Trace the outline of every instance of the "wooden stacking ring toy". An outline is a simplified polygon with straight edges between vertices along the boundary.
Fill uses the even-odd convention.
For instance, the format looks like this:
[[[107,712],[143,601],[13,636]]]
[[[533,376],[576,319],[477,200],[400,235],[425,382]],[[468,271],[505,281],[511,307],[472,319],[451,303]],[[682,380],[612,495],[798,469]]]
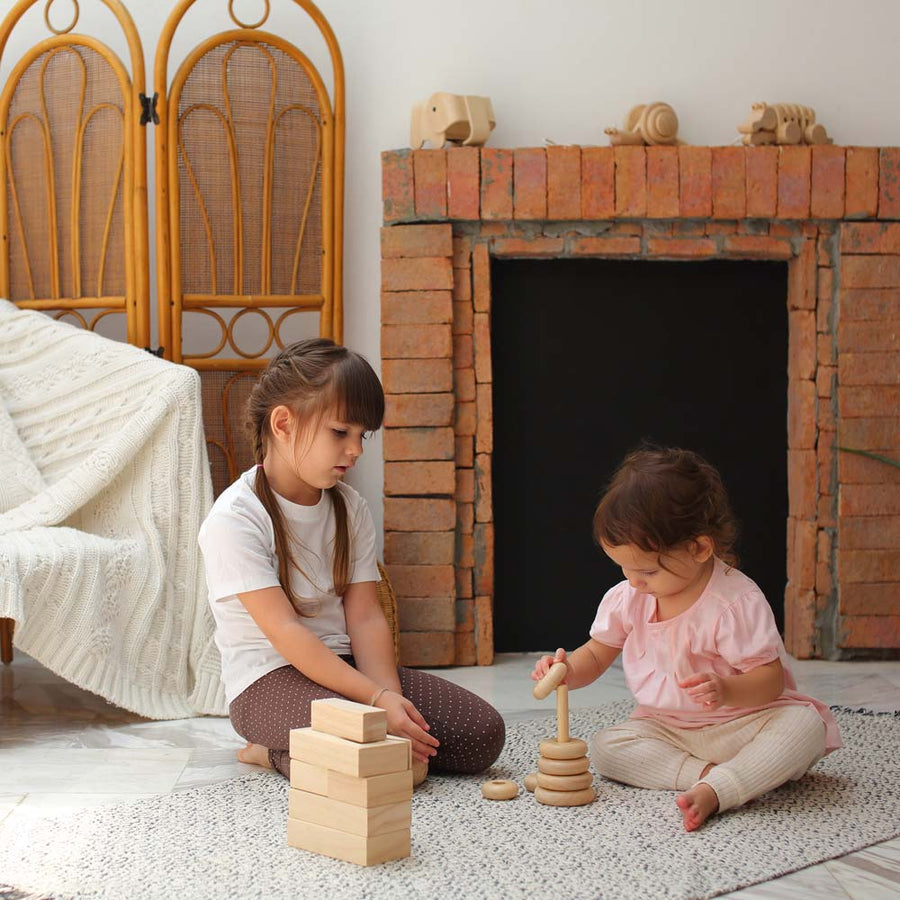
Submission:
[[[525,777],[524,782],[526,790],[533,793],[538,783],[538,773],[531,773]]]
[[[534,687],[533,694],[536,699],[543,699],[552,691],[556,691],[557,707],[557,738],[542,741],[539,746],[538,772],[534,791],[535,798],[543,804],[555,806],[580,806],[591,802],[595,797],[587,754],[587,745],[583,740],[569,736],[568,687],[564,682],[568,669],[565,663],[557,662],[552,665],[546,674]]]
[[[484,798],[492,800],[507,800],[515,798],[519,792],[519,787],[514,781],[497,779],[484,782],[481,787],[482,794]]]

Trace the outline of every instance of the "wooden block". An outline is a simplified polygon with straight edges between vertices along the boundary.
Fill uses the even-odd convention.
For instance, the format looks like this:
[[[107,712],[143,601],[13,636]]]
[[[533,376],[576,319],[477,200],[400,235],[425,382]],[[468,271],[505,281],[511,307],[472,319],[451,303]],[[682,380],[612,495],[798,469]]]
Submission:
[[[387,735],[387,719],[385,710],[339,698],[329,698],[312,701],[311,706],[311,727],[316,731],[327,733],[356,742],[365,742],[384,741]]]
[[[290,754],[292,758],[361,778],[411,769],[411,744],[408,740],[389,736],[385,740],[362,744],[315,730],[311,727],[290,730]]]
[[[408,857],[411,849],[411,836],[408,828],[367,838],[297,819],[288,818],[288,842],[290,846],[366,866]]]
[[[291,760],[291,787],[362,807],[378,806],[411,799],[413,788],[413,769],[381,775],[359,778],[298,760]]]
[[[362,807],[314,793],[292,788],[289,791],[289,817],[366,837],[370,837],[411,827],[411,799],[377,806]]]

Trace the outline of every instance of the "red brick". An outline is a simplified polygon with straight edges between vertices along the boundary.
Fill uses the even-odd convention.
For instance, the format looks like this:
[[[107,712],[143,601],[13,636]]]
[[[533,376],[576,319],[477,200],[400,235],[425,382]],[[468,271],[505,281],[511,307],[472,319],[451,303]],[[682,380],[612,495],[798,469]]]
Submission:
[[[862,321],[846,320],[842,318],[838,326],[838,345],[842,353],[855,352],[900,352],[900,320],[882,320]]]
[[[789,339],[788,376],[789,380],[800,379],[814,379],[816,372],[816,332],[815,313],[810,310],[790,310],[789,315]]]
[[[456,475],[456,489],[454,495],[454,499],[458,502],[466,502],[473,503],[475,499],[475,491],[474,470],[471,468],[457,468]]]
[[[818,416],[816,424],[821,436],[826,432],[836,432],[836,416],[835,403],[828,401],[824,401],[817,404],[817,414]],[[814,382],[814,391],[818,397],[816,384]]]
[[[475,402],[476,394],[475,370],[471,368],[455,369],[455,393],[458,402]]]
[[[453,371],[451,358],[447,357],[442,359],[382,359],[382,382],[385,392],[394,394],[413,393],[434,393],[447,392],[453,390]]]
[[[810,211],[811,183],[811,154],[809,145],[779,146],[778,183],[778,200],[776,216],[782,219],[804,219],[809,217]]]
[[[455,446],[453,429],[448,427],[424,427],[420,428],[388,428],[384,429],[383,448],[384,461],[415,460],[419,459],[432,460],[446,460],[455,458]]]
[[[703,258],[711,257],[717,255],[717,249],[715,241],[706,238],[693,240],[679,238],[663,239],[649,239],[648,244],[648,251],[651,256],[686,259]]]
[[[680,213],[683,218],[709,218],[712,213],[711,160],[711,147],[679,146]]]
[[[612,236],[635,236],[639,237],[643,235],[645,231],[644,225],[639,222],[617,222],[612,225],[603,233]]]
[[[451,498],[407,498],[387,497],[384,501],[384,531],[410,532],[433,531],[452,531],[456,521],[456,505]]]
[[[838,398],[840,415],[845,418],[866,417],[895,414],[900,407],[900,386],[842,386]]]
[[[888,450],[883,450],[877,453],[885,459],[893,459],[897,465],[891,465],[880,460],[854,453],[843,451],[838,453],[838,471],[840,484],[900,484],[900,457]]]
[[[554,258],[564,255],[564,239],[559,237],[533,237],[531,238],[495,238],[492,242],[492,250],[494,255],[499,256],[526,258],[534,258],[545,257]]]
[[[396,324],[443,324],[452,322],[452,295],[450,291],[426,291],[422,292],[402,292],[396,293],[386,292],[381,294],[381,320],[383,325]]]
[[[454,410],[454,398],[452,393],[444,394],[419,394],[385,395],[386,404],[384,424],[387,427],[404,427],[447,426],[451,424]]]
[[[384,552],[385,563],[399,565],[452,565],[454,561],[455,537],[453,531],[421,532],[404,532],[390,531],[385,533]]]
[[[487,522],[493,520],[491,469],[491,454],[480,454],[476,453],[475,464],[476,489],[475,518],[476,522]]]
[[[464,632],[474,632],[475,628],[475,602],[474,597],[465,599],[457,599],[456,603],[455,630],[458,634]],[[466,535],[467,538],[472,539],[472,535]],[[471,568],[471,565],[465,568]]]
[[[900,291],[892,290],[854,290],[842,289],[841,294],[841,320],[847,322],[864,322],[870,319],[885,319],[896,322],[900,321]]]
[[[840,583],[896,582],[898,591],[900,591],[900,549],[880,550],[846,550],[840,549],[838,555],[839,566],[838,570]]]
[[[456,436],[474,436],[477,429],[477,411],[475,402],[461,402],[456,404],[456,413],[454,423],[454,429]],[[476,387],[476,398],[477,396],[477,385]]]
[[[481,217],[486,220],[511,220],[513,216],[513,150],[482,147],[481,152]]]
[[[829,145],[812,146],[811,161],[811,197],[810,210],[812,218],[823,219],[841,219],[844,213],[845,187],[845,148]]]
[[[816,450],[818,465],[818,489],[821,494],[831,494],[837,492],[836,453],[833,446],[833,434],[826,437],[820,436]]]
[[[421,258],[398,258],[382,260],[381,290],[386,291],[405,291],[450,290],[453,286],[453,275],[450,257],[423,257]]]
[[[847,255],[841,259],[842,288],[882,288],[886,287],[895,288],[900,287],[900,256],[857,256]]]
[[[786,239],[767,236],[743,235],[735,235],[725,237],[723,244],[723,251],[730,256],[749,259],[788,260],[794,255],[790,241]]]
[[[837,368],[833,366],[819,365],[816,370],[816,379],[817,394],[819,398],[826,399],[830,398],[834,395],[834,391]]]
[[[416,217],[420,219],[440,219],[447,217],[447,179],[446,154],[444,150],[437,149],[413,150],[414,189]]]
[[[709,236],[727,235],[731,236],[737,234],[737,222],[731,221],[711,221],[705,224],[705,234]]]
[[[878,219],[895,219],[900,218],[900,148],[894,147],[884,147],[879,149],[879,186]]]
[[[817,526],[814,520],[790,519],[788,529],[789,536],[787,568],[789,580],[798,591],[808,590],[815,587],[815,574],[817,555]]]
[[[457,503],[457,527],[460,534],[472,534],[474,529],[474,503]]]
[[[702,222],[684,221],[677,221],[673,223],[673,237],[702,237],[706,235],[706,223]]]
[[[415,212],[412,152],[408,150],[386,151],[382,153],[382,182],[383,218],[386,223],[397,222],[413,219]]]
[[[453,337],[453,343],[454,347],[453,354],[454,368],[468,368],[474,366],[473,345],[472,335],[462,334]]]
[[[453,267],[453,288],[452,295],[454,301],[466,302],[470,304],[472,299],[471,267],[459,268]]]
[[[455,633],[449,632],[401,632],[399,641],[400,647],[400,664],[409,667],[432,667],[453,665],[455,661]]]
[[[867,614],[874,616],[900,616],[900,591],[896,582],[866,584],[862,583],[856,584],[852,583],[842,585],[839,594],[839,611],[841,615],[852,616],[861,616]]]
[[[744,147],[712,147],[711,167],[712,217],[718,219],[742,219],[746,214],[746,195],[745,156]]]
[[[838,646],[842,648],[867,648],[876,649],[900,647],[900,616],[850,616],[841,618],[838,633]]]
[[[480,152],[478,147],[456,147],[447,150],[447,174],[448,214],[451,219],[460,220],[477,220],[480,216],[479,206],[480,190]]]
[[[816,249],[814,241],[806,240],[802,245],[799,255],[790,261],[788,267],[788,306],[792,309],[815,309],[816,303],[817,278],[816,271]]]
[[[381,227],[381,258],[412,257],[432,257],[449,256],[452,252],[452,232],[450,225],[410,225]]]
[[[637,237],[623,237],[583,236],[573,238],[569,248],[569,254],[575,256],[638,256],[641,251],[641,239]]]
[[[582,152],[582,217],[590,220],[612,218],[615,211],[615,161],[612,147],[583,147]]]
[[[452,331],[453,335],[472,334],[474,323],[474,310],[471,302],[464,301],[458,302],[454,301],[453,306],[453,318]]]
[[[477,420],[475,438],[475,447],[476,453],[491,453],[493,449],[493,415],[492,411],[493,403],[491,383],[478,383],[476,388],[477,402]]]
[[[815,450],[803,450],[788,449],[788,478],[789,512],[792,517],[807,519],[816,517],[817,504],[816,489],[817,463]]]
[[[835,527],[836,521],[836,500],[835,496],[820,493],[816,505],[815,503],[817,519],[819,526],[825,528],[831,528]]]
[[[816,291],[818,302],[817,314],[820,322],[823,322],[822,316],[818,314],[822,306],[823,302],[831,303],[833,299],[833,290],[834,278],[832,268],[827,268],[819,267],[817,271],[817,284]],[[824,331],[829,329],[820,326],[819,330]]]
[[[843,254],[885,254],[892,255],[900,254],[900,224],[891,222],[845,223],[841,229],[840,249]]]
[[[491,289],[490,270],[490,259],[488,247],[485,243],[479,243],[473,248],[472,259],[473,299],[475,312],[488,312],[490,308]]]
[[[581,151],[579,146],[557,146],[553,145],[546,148],[547,162],[547,218],[551,220],[576,220],[581,218]]]
[[[837,353],[834,334],[829,333],[820,333],[817,338],[817,358],[820,365],[837,366]]]
[[[438,566],[416,565],[390,565],[386,567],[393,588],[398,597],[454,597],[454,567],[450,565]]]
[[[452,353],[452,337],[451,326],[444,324],[435,325],[382,325],[381,350],[383,359],[424,359],[445,357],[449,359]]]
[[[786,647],[793,656],[803,659],[813,657],[816,653],[815,639],[816,631],[815,617],[816,611],[815,591],[811,590],[799,590],[789,585],[785,592],[785,601]]]
[[[547,156],[544,148],[523,148],[514,150],[514,215],[516,219],[547,219]]]
[[[615,166],[615,216],[625,218],[641,218],[647,214],[647,157],[645,148],[637,146],[616,146],[614,150]]]
[[[475,632],[476,646],[476,661],[478,666],[487,666],[493,664],[494,654],[492,596],[475,596],[475,612],[476,628]]]
[[[747,196],[746,215],[752,218],[774,218],[777,210],[778,154],[778,147],[747,147],[745,151],[746,186]]]
[[[648,218],[677,218],[680,213],[678,148],[671,146],[653,146],[646,149],[647,214]]]
[[[456,643],[455,652],[454,665],[459,666],[471,666],[476,664],[475,636],[472,632],[462,634],[458,633],[455,636]]]
[[[462,568],[473,568],[475,564],[474,557],[474,535],[470,534],[461,534],[455,542],[455,566]],[[457,630],[459,630],[459,620],[457,617]]]
[[[398,622],[402,632],[418,632],[451,631],[455,629],[455,600],[451,597],[427,597],[423,598],[403,597],[398,602]]]
[[[452,239],[452,264],[455,269],[465,268],[466,269],[471,269],[471,263],[472,241],[468,235],[455,235]],[[475,148],[462,148],[465,149],[477,149]]]
[[[475,374],[477,382],[492,382],[491,352],[490,319],[488,313],[476,313],[474,317],[474,342]]]
[[[878,147],[846,147],[846,183],[844,216],[849,219],[864,218],[874,218],[877,212],[879,192],[879,178]]]
[[[494,525],[490,523],[479,523],[474,526],[474,554],[475,558],[474,577],[474,590],[476,595],[488,595],[494,593]]]
[[[838,506],[838,514],[842,517],[865,516],[892,516],[900,514],[900,485],[894,484],[866,485],[851,485],[841,485]]]
[[[900,385],[900,357],[897,352],[886,352],[856,353],[851,352],[840,354],[838,360],[841,385]]]
[[[474,596],[473,591],[473,570],[470,568],[464,568],[456,567],[455,574],[456,596],[460,598],[471,598]]]

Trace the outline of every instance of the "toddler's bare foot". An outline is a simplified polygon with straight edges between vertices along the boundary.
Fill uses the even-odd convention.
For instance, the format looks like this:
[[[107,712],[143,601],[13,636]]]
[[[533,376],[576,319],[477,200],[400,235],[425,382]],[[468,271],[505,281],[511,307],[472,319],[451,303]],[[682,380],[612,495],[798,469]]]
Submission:
[[[270,769],[272,768],[268,754],[268,748],[261,745],[248,742],[246,747],[237,751],[237,759],[242,762],[259,766]]]
[[[705,783],[699,782],[688,791],[677,796],[676,803],[682,813],[685,830],[689,832],[696,830],[718,809],[718,798],[712,787]]]

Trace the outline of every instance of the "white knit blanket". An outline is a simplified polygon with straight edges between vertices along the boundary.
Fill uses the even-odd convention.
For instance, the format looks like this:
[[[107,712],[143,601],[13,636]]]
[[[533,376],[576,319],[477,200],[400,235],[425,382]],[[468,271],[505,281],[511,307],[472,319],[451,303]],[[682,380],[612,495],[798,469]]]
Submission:
[[[227,712],[196,537],[201,522],[211,505],[212,491],[203,432],[199,377],[195,371],[159,359],[136,347],[116,342],[0,300],[0,615],[15,620],[15,646],[66,679],[140,715],[160,719]]]

